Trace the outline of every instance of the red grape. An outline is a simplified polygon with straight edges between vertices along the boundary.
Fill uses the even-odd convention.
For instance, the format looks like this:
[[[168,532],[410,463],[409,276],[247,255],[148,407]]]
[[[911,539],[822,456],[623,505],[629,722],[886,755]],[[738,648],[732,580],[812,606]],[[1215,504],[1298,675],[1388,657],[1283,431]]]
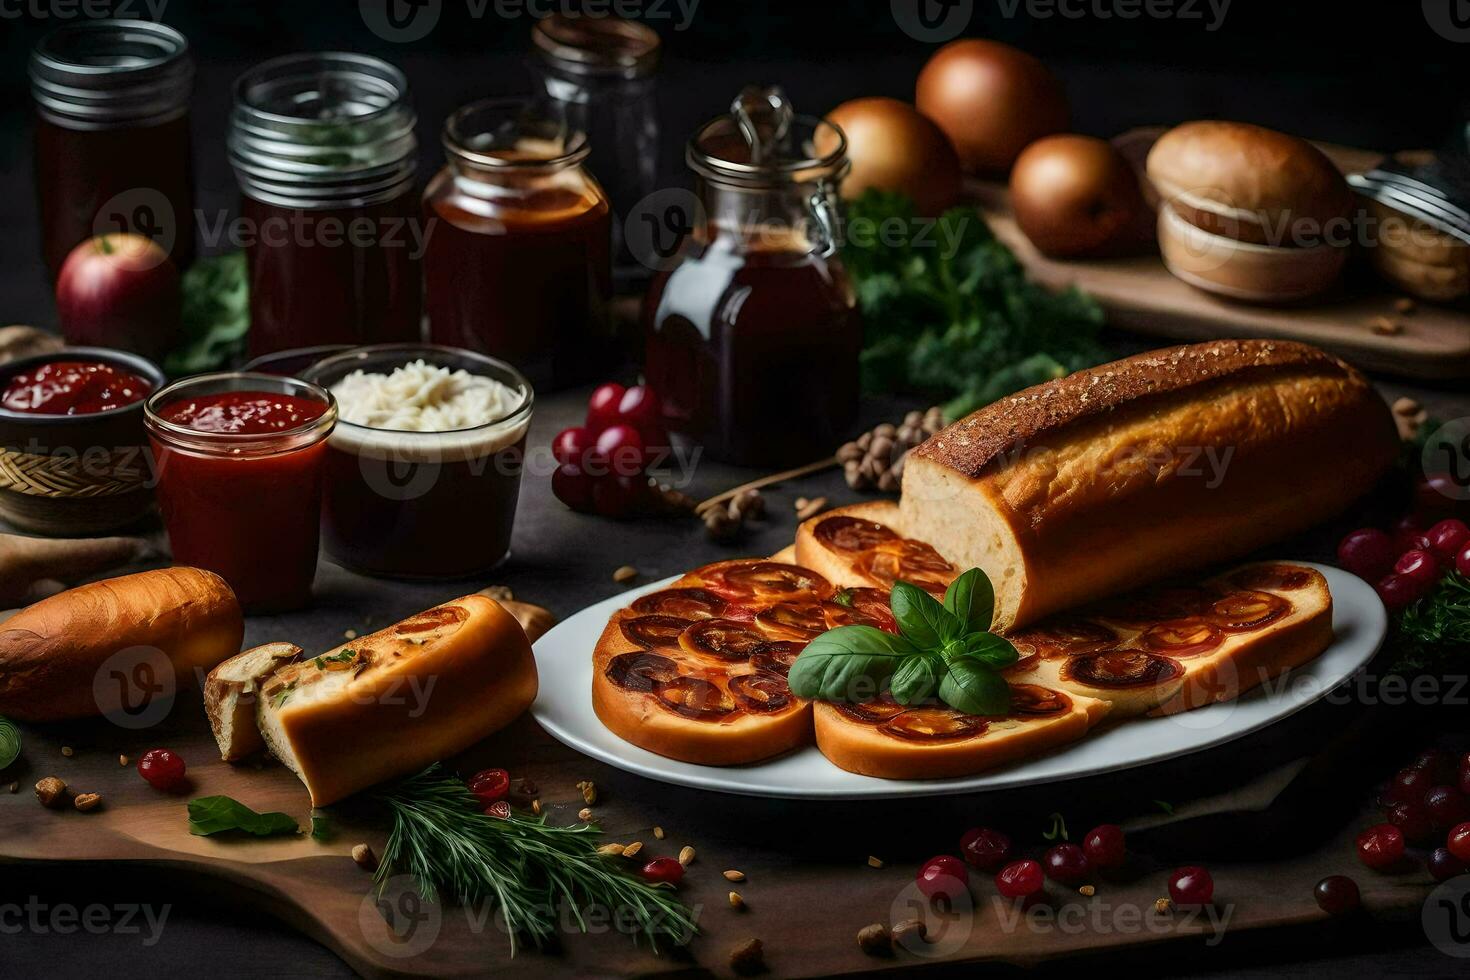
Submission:
[[[960,841],[960,849],[966,861],[971,865],[981,870],[994,871],[1007,861],[1012,851],[1012,840],[1005,834],[990,828],[978,827],[965,832]]]
[[[1446,846],[1453,855],[1463,861],[1470,862],[1470,821],[1458,825],[1451,829],[1447,836]]]
[[[1392,572],[1377,583],[1375,590],[1389,612],[1399,612],[1423,597],[1424,592],[1419,584],[1407,576]]]
[[[1455,565],[1456,569],[1461,575],[1470,576],[1470,546],[1466,546],[1458,555],[1455,560]]]
[[[1168,886],[1170,897],[1176,905],[1205,905],[1210,903],[1213,897],[1214,889],[1213,878],[1208,870],[1199,866],[1187,866],[1176,870],[1170,875]]]
[[[678,860],[668,857],[661,857],[650,861],[643,866],[640,871],[641,876],[648,882],[658,883],[678,884],[684,876],[685,868]]]
[[[1389,823],[1400,830],[1406,840],[1418,844],[1426,843],[1434,837],[1434,823],[1428,810],[1422,802],[1414,801],[1401,801],[1393,804],[1389,809],[1387,814]]]
[[[596,437],[595,452],[599,458],[606,461],[609,473],[622,476],[642,475],[645,465],[645,449],[642,437],[638,429],[624,423],[617,423],[606,428]]]
[[[645,426],[663,426],[663,408],[661,399],[655,390],[645,384],[628,388],[621,398],[618,407],[618,419],[641,429]]]
[[[1040,864],[1033,860],[1026,859],[1009,864],[996,875],[995,882],[997,889],[1002,896],[1013,899],[1026,899],[1041,892],[1044,886],[1044,877]]]
[[[1423,532],[1423,525],[1416,516],[1406,515],[1394,523],[1390,530],[1392,541],[1392,552],[1395,557],[1405,551],[1412,550],[1418,546],[1420,541],[1428,542]]]
[[[1384,801],[1388,803],[1405,801],[1420,802],[1434,782],[1434,773],[1425,769],[1412,766],[1400,770],[1395,775],[1383,797]]]
[[[1104,870],[1113,870],[1122,866],[1126,860],[1126,850],[1124,833],[1118,825],[1104,824],[1095,828],[1085,837],[1083,846],[1089,860],[1094,867]]]
[[[1427,816],[1433,827],[1439,830],[1446,830],[1470,819],[1470,809],[1465,798],[1456,787],[1446,785],[1434,786],[1426,792],[1423,803]]]
[[[147,751],[140,757],[136,768],[141,777],[157,790],[170,791],[180,788],[184,783],[186,772],[186,763],[180,756],[168,749],[158,748]]]
[[[1440,563],[1432,551],[1415,549],[1407,552],[1400,556],[1394,566],[1394,572],[1410,579],[1422,594],[1427,594],[1438,581],[1441,575]]]
[[[1331,875],[1320,880],[1314,890],[1315,899],[1320,908],[1331,915],[1338,916],[1353,912],[1360,907],[1361,898],[1359,888],[1354,880],[1344,875]]]
[[[1356,844],[1358,855],[1363,864],[1372,869],[1382,871],[1391,869],[1402,860],[1405,850],[1405,839],[1403,833],[1394,825],[1385,823],[1372,826],[1364,831],[1357,837]]]
[[[916,876],[917,886],[925,896],[932,899],[942,897],[954,900],[966,891],[968,879],[968,872],[964,863],[957,858],[947,855],[940,855],[929,859],[919,870]]]
[[[1446,561],[1452,561],[1455,557],[1470,541],[1470,527],[1460,520],[1451,518],[1436,523],[1426,533],[1435,554]]]
[[[592,486],[592,510],[601,516],[617,519],[628,518],[638,511],[647,493],[647,478],[641,474],[634,476],[618,474],[611,474],[594,479]]]
[[[1084,849],[1075,843],[1062,843],[1054,846],[1046,852],[1043,858],[1047,877],[1062,884],[1078,884],[1087,878],[1090,872],[1090,865]]]
[[[595,389],[589,399],[586,420],[586,427],[594,437],[599,434],[607,427],[621,421],[619,405],[623,398],[626,390],[622,385],[615,383],[606,383]]]
[[[580,512],[590,512],[593,507],[593,478],[584,473],[579,466],[571,464],[563,464],[553,473],[551,483],[554,495],[571,509]]]
[[[1427,861],[1427,867],[1434,880],[1441,882],[1462,874],[1470,873],[1470,863],[1457,857],[1446,847],[1439,847],[1432,851]]]
[[[1350,533],[1343,538],[1337,549],[1338,562],[1341,567],[1369,581],[1376,581],[1389,571],[1397,554],[1392,540],[1386,532],[1375,528],[1363,528]]]
[[[586,454],[594,447],[596,440],[586,428],[578,426],[562,430],[552,442],[552,453],[558,463],[566,465],[581,465]]]

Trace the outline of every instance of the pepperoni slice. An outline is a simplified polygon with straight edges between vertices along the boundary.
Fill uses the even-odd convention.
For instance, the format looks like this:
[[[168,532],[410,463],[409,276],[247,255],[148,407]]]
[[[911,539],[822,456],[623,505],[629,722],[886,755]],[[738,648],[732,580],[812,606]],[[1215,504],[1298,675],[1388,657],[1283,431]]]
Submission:
[[[889,736],[911,741],[927,742],[948,741],[972,737],[983,733],[989,724],[981,718],[943,708],[925,707],[906,710],[880,725],[877,730]]]
[[[834,705],[841,714],[855,721],[870,723],[879,723],[894,717],[909,709],[895,701],[890,693],[886,692],[877,698],[857,703],[839,702]]]
[[[1212,605],[1209,617],[1211,621],[1225,631],[1231,633],[1248,632],[1263,627],[1288,615],[1293,607],[1289,601],[1269,593],[1257,591],[1237,591],[1219,599]]]
[[[862,587],[844,590],[822,605],[828,626],[832,628],[847,625],[867,625],[891,633],[897,633],[898,629],[890,608],[888,594],[878,589]]]
[[[821,606],[814,603],[791,604],[783,603],[769,608],[756,614],[755,621],[761,627],[778,636],[792,636],[804,639],[810,639],[827,630],[827,623]]]
[[[934,576],[934,569],[928,569],[912,564],[902,554],[885,550],[865,554],[854,562],[855,570],[874,579],[889,588],[900,579],[942,597],[948,582]],[[946,569],[949,563],[943,563]]]
[[[713,618],[725,615],[730,604],[710,590],[699,588],[677,588],[660,591],[641,597],[632,604],[632,611],[646,615],[664,615],[689,620]]]
[[[805,643],[794,641],[773,641],[762,644],[750,657],[750,663],[760,670],[785,676],[805,647]]]
[[[779,712],[793,703],[793,697],[783,675],[760,672],[732,677],[728,683],[729,691],[743,709],[754,714]]]
[[[819,574],[796,565],[764,561],[737,564],[719,571],[717,578],[727,591],[737,597],[756,598],[795,598],[809,593],[819,600],[830,597],[834,590],[831,584]]]
[[[1174,657],[1191,657],[1213,650],[1224,642],[1224,634],[1220,627],[1200,617],[1190,617],[1185,619],[1171,620],[1151,626],[1139,636],[1138,642],[1150,651]]]
[[[646,649],[677,649],[679,645],[679,636],[691,624],[691,620],[667,615],[649,615],[625,619],[620,626],[620,630],[626,639]]]
[[[1183,667],[1177,661],[1137,650],[1119,650],[1072,658],[1063,668],[1064,677],[1099,688],[1123,688],[1153,685],[1169,681],[1183,673]]]
[[[834,551],[853,553],[868,551],[888,542],[898,540],[899,536],[885,525],[848,516],[834,516],[821,521],[813,531],[815,538],[825,546]]]
[[[461,607],[449,605],[428,610],[398,624],[393,629],[394,634],[405,635],[425,632],[462,622],[468,614]]]
[[[733,699],[713,683],[697,678],[681,676],[655,686],[655,691],[661,704],[680,715],[698,720],[713,721],[725,718],[737,709]]]
[[[1278,563],[1252,566],[1230,575],[1229,580],[1235,587],[1248,591],[1294,591],[1304,588],[1314,580],[1314,572],[1310,569],[1293,565]]]
[[[707,619],[690,625],[679,635],[678,642],[680,647],[690,653],[712,657],[723,661],[736,662],[746,660],[761,647],[769,642],[768,638],[743,623],[726,619]]]
[[[604,674],[616,685],[626,690],[647,692],[652,691],[660,684],[673,681],[678,675],[677,665],[673,660],[654,654],[638,652],[622,654],[611,659]]]
[[[1037,685],[1025,684],[1013,684],[1010,690],[1010,715],[1041,716],[1065,713],[1071,709],[1072,702],[1064,693]]]
[[[1130,626],[1142,628],[1163,620],[1181,619],[1206,614],[1217,595],[1197,586],[1165,586],[1156,588],[1100,606],[1095,614]]]
[[[1079,655],[1098,652],[1116,645],[1121,638],[1114,630],[1100,623],[1074,617],[1054,617],[1039,625],[1018,632],[1008,637],[1023,658],[1038,656],[1045,659],[1069,655]]]

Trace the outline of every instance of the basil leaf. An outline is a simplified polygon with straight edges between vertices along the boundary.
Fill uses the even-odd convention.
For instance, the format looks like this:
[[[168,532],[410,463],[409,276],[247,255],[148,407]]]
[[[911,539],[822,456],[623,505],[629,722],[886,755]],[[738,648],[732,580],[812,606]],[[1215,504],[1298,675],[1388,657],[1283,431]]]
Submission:
[[[924,700],[932,696],[939,683],[941,673],[943,669],[942,663],[935,657],[925,656],[921,654],[903,661],[894,673],[890,682],[890,691],[897,702],[907,706]]]
[[[961,623],[929,593],[907,582],[897,581],[892,588],[890,603],[893,614],[902,633],[920,650],[937,651],[945,644],[957,638],[963,631]]]
[[[989,633],[978,633],[965,637],[955,655],[975,658],[994,669],[1003,669],[1017,663],[1019,654],[1008,640],[1001,636]]]
[[[189,833],[199,836],[208,836],[222,832],[237,831],[261,837],[297,833],[299,828],[296,820],[285,813],[275,812],[260,813],[227,796],[212,796],[192,800],[188,803]]]
[[[878,694],[882,684],[907,657],[913,656],[917,651],[906,639],[865,625],[848,625],[829,631],[812,640],[793,663],[788,676],[788,685],[796,696],[807,699],[840,700],[858,700]]]
[[[0,770],[4,770],[18,759],[21,749],[21,737],[19,729],[8,719],[0,716]]]
[[[1004,715],[1010,711],[1010,687],[999,673],[976,658],[965,656],[957,656],[946,659],[947,670],[939,686],[939,697],[955,710],[972,715]]]
[[[993,585],[984,571],[978,567],[969,569],[952,582],[945,593],[943,605],[951,614],[955,616],[969,633],[988,631],[992,625],[995,600]]]

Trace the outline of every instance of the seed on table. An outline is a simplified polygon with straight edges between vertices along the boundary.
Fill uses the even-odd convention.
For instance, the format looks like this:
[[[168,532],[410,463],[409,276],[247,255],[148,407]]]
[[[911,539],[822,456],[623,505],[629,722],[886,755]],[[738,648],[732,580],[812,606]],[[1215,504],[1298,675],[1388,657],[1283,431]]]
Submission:
[[[661,840],[665,838],[665,833],[662,827],[656,825],[653,829],[653,833],[656,839]]]
[[[681,849],[678,857],[679,863],[686,867],[695,859],[696,853],[694,847],[687,845]]]
[[[1085,897],[1091,897],[1095,895],[1096,891],[1096,887],[1090,884],[1086,884],[1079,887],[1078,892]]]
[[[627,845],[622,852],[622,856],[626,858],[633,858],[642,850],[643,846],[642,841],[636,841],[631,844]]]
[[[1170,899],[1166,897],[1160,897],[1154,904],[1155,911],[1159,913],[1166,913],[1170,912],[1172,908],[1172,904]]]
[[[593,811],[589,808],[582,808],[578,814],[578,819],[583,822],[589,822],[593,816]]]
[[[723,871],[723,876],[728,880],[734,882],[740,882],[744,881],[746,877],[743,872],[734,869]]]
[[[864,953],[873,956],[886,956],[892,953],[893,938],[887,927],[881,923],[872,923],[859,931],[857,935],[857,942]]]
[[[598,848],[597,853],[601,855],[620,856],[624,854],[624,845],[617,843],[609,843]]]
[[[352,640],[358,638],[358,632],[354,629],[349,628],[344,631],[343,635],[345,640]]]
[[[612,577],[614,582],[620,584],[632,581],[638,576],[638,570],[633,566],[627,564],[616,569],[613,573]]]
[[[129,765],[130,761],[128,755],[119,755],[118,760],[120,766],[125,768]]]
[[[542,805],[539,799],[534,799],[531,804],[531,809],[534,815],[541,815],[542,811]]]
[[[358,866],[368,871],[376,871],[378,866],[378,860],[370,846],[365,843],[359,843],[352,848],[351,857]]]
[[[893,926],[892,933],[893,940],[904,945],[911,937],[920,942],[927,941],[927,924],[921,920],[916,918],[912,918],[901,921]]]
[[[746,904],[740,893],[731,890],[728,895],[729,903],[732,908],[738,911],[746,908]]]
[[[61,749],[61,754],[65,757],[70,758],[74,756],[74,749],[70,746],[63,746]]]
[[[86,813],[96,809],[102,804],[102,796],[97,793],[82,793],[73,798],[73,804],[76,810]]]

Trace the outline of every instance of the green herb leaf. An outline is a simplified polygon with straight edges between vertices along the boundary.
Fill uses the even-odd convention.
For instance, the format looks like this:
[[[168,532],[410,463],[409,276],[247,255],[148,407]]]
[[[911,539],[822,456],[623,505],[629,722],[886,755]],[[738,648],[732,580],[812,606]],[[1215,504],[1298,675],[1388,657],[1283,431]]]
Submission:
[[[967,633],[988,631],[992,625],[995,599],[993,586],[985,572],[977,567],[968,570],[955,579],[946,590],[943,605],[964,627]]]
[[[188,803],[189,833],[199,836],[210,836],[218,833],[236,831],[260,837],[297,833],[299,829],[297,821],[285,813],[277,812],[260,813],[227,796],[211,796],[192,800]]]
[[[1388,671],[1405,677],[1424,673],[1463,673],[1470,650],[1470,579],[1455,570],[1443,577],[1429,594],[1404,610],[1398,617],[1388,643],[1394,657]]]
[[[897,581],[892,588],[890,600],[892,612],[903,635],[920,651],[938,652],[941,647],[963,635],[962,623],[928,592],[907,582]]]
[[[184,341],[181,347],[169,353],[164,360],[164,367],[169,376],[176,377],[218,369],[227,365],[244,350],[246,336],[250,325],[248,271],[244,252],[238,251],[218,256],[199,258],[181,277],[181,319]]]
[[[956,654],[967,657],[973,657],[992,669],[1001,670],[1018,662],[1019,656],[1013,645],[1005,638],[996,634],[986,633],[976,633],[965,637],[960,643]]]
[[[902,662],[893,674],[890,683],[890,691],[894,699],[902,705],[911,705],[931,697],[937,689],[943,669],[942,663],[935,657],[920,654],[910,657]]]
[[[1010,711],[1010,687],[997,671],[978,659],[966,656],[946,657],[946,670],[939,687],[939,697],[954,709],[971,715],[1004,715]]]
[[[846,607],[852,607],[854,601],[852,589],[842,589],[833,595],[831,601],[839,605]]]
[[[1053,812],[1050,816],[1051,826],[1049,831],[1044,832],[1042,836],[1048,841],[1060,839],[1064,841],[1069,840],[1069,837],[1064,818],[1061,813]]]
[[[310,837],[319,842],[325,842],[331,840],[335,835],[328,815],[322,811],[314,809],[310,816]]]
[[[918,652],[908,639],[864,625],[849,625],[828,631],[812,640],[789,669],[788,684],[793,693],[804,699],[842,700],[861,700],[879,693],[883,681],[887,680],[905,659]]]
[[[0,770],[4,770],[16,761],[20,754],[22,745],[21,734],[16,725],[8,719],[0,715]]]
[[[1172,815],[1175,813],[1175,807],[1170,803],[1166,801],[1157,799],[1152,802],[1165,814]]]

